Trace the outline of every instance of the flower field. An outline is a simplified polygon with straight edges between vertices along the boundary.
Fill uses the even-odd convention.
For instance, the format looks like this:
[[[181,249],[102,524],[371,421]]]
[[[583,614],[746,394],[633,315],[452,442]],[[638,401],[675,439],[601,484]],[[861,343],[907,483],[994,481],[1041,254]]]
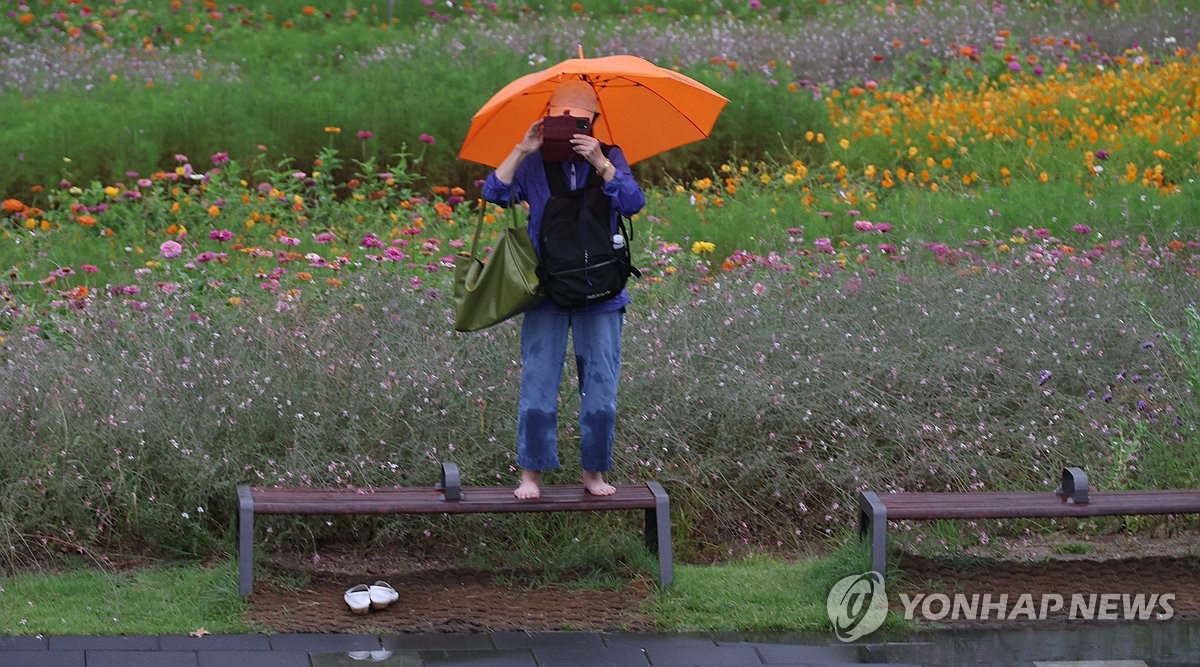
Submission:
[[[262,139],[239,143],[201,124],[178,145],[150,143],[156,159],[135,166],[94,142],[44,168],[33,156],[54,152],[42,130],[0,135],[20,155],[0,205],[0,357],[0,472],[7,481],[0,506],[0,545],[10,567],[37,562],[56,550],[136,549],[189,556],[219,551],[231,534],[235,482],[336,485],[433,483],[439,461],[458,461],[469,484],[514,482],[517,324],[468,335],[452,332],[452,268],[481,215],[490,231],[510,214],[478,202],[481,168],[449,164],[475,109],[496,85],[542,65],[528,54],[553,44],[501,39],[566,26],[599,53],[626,51],[676,64],[732,100],[712,141],[636,168],[650,195],[635,223],[634,251],[644,274],[627,317],[615,476],[661,479],[673,493],[683,556],[725,554],[748,546],[787,549],[844,536],[855,524],[851,495],[858,489],[1051,489],[1063,464],[1083,465],[1099,489],[1200,484],[1200,317],[1195,298],[1200,271],[1200,62],[1197,15],[1180,2],[1062,3],[1054,10],[997,1],[977,15],[915,3],[759,2],[559,3],[533,17],[511,3],[400,3],[390,22],[379,7],[333,11],[284,2],[275,16],[210,3],[174,2],[169,10],[49,1],[8,4],[0,23],[6,71],[23,73],[0,89],[2,108],[55,117],[65,89],[85,91],[98,106],[135,86],[147,135],[167,141],[186,96],[255,82],[254,43],[339,37],[361,49],[349,55],[369,71],[395,72],[405,48],[439,61],[446,80],[463,64],[454,46],[472,35],[510,68],[479,72],[466,107],[396,96],[405,124],[388,123],[371,104],[321,107],[281,133],[246,116]],[[366,539],[503,548],[511,523],[277,521],[269,539],[287,544],[348,533]],[[319,76],[343,83],[348,99],[371,87],[333,64]],[[565,391],[561,431],[570,462],[576,397]],[[963,540],[986,542],[998,526],[971,527]],[[747,33],[771,46],[747,52]],[[787,37],[810,25],[809,44]]]

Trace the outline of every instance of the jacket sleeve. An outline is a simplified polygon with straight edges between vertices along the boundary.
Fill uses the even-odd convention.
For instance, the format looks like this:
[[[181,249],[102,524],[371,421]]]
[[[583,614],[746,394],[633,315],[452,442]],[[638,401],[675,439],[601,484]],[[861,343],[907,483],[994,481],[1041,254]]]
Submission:
[[[645,205],[646,201],[644,193],[634,178],[629,165],[623,153],[619,147],[614,146],[607,156],[616,169],[616,174],[612,180],[604,184],[603,192],[611,198],[614,208],[622,215],[629,217],[641,210]]]
[[[512,183],[505,183],[498,178],[494,170],[487,176],[482,188],[482,195],[484,200],[507,208],[511,202],[522,201],[524,197],[518,185],[519,178],[515,176]]]

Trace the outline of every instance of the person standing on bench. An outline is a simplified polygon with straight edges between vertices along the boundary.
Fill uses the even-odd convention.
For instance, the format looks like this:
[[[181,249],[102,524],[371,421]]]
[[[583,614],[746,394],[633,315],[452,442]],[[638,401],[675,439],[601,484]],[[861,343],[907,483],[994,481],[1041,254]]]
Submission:
[[[580,414],[582,482],[589,493],[600,496],[612,495],[617,490],[602,477],[611,467],[621,359],[621,333],[629,294],[623,287],[625,275],[614,290],[580,305],[557,297],[553,275],[541,277],[548,298],[523,314],[521,341],[522,373],[518,409],[517,462],[522,475],[514,496],[524,499],[539,498],[542,472],[560,467],[557,444],[557,404],[569,333],[572,338],[581,397]],[[559,223],[564,202],[570,200],[595,202],[607,209],[611,229],[599,231],[611,253],[619,247],[628,256],[624,238],[619,236],[620,216],[631,216],[645,206],[645,197],[619,147],[602,145],[590,132],[601,111],[595,90],[583,80],[569,79],[559,83],[550,98],[545,117],[533,123],[505,159],[486,179],[481,193],[487,201],[507,207],[520,200],[529,203],[528,229],[544,269],[553,262],[546,257],[561,245],[579,244],[585,235]],[[573,126],[560,142],[543,130],[560,125],[564,115],[573,119]],[[601,192],[590,198],[582,195]]]

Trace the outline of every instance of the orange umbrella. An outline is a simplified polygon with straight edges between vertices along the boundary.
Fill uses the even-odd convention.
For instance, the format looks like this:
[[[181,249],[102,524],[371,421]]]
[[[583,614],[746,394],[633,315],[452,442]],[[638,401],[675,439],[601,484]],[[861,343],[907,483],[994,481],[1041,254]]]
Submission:
[[[579,79],[591,84],[597,93],[600,115],[592,132],[599,141],[620,146],[629,162],[633,163],[677,147],[706,138],[728,100],[697,81],[634,56],[619,55],[606,57],[569,59],[547,69],[524,76],[505,86],[477,111],[458,157],[491,166],[498,166],[522,138],[530,125],[545,115],[551,94],[561,80]]]

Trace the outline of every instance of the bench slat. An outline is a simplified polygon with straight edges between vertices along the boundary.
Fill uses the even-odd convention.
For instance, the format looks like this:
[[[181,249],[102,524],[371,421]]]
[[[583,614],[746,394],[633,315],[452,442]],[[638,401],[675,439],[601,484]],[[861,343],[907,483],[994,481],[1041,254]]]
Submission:
[[[580,486],[546,486],[541,488],[541,498],[534,500],[515,499],[510,488],[486,487],[461,487],[461,501],[443,501],[440,491],[430,488],[352,488],[344,489],[251,487],[255,514],[294,514],[298,515],[349,514],[539,512],[632,509],[655,509],[657,500],[647,485],[617,485],[617,494],[605,497],[593,496]]]
[[[910,519],[919,520],[942,519],[1035,518],[1068,517],[1083,517],[1130,514],[1135,515],[1200,513],[1200,490],[1163,490],[1159,491],[1132,491],[1092,492],[1088,504],[1072,504],[1052,493],[1008,492],[934,492],[879,494],[878,498],[886,507],[888,520]]]

